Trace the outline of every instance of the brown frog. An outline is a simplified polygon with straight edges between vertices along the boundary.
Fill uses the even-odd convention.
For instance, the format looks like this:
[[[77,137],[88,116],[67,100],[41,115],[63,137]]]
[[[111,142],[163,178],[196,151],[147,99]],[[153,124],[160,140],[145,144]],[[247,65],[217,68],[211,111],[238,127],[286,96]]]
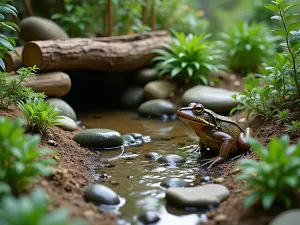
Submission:
[[[199,142],[199,146],[195,149],[201,151],[207,148],[219,152],[219,155],[210,159],[206,159],[201,161],[208,161],[201,166],[209,165],[208,169],[215,164],[224,161],[230,153],[239,153],[241,157],[250,150],[251,146],[246,142],[245,137],[252,137],[252,130],[249,128],[244,129],[240,127],[240,125],[235,122],[229,117],[222,116],[217,114],[210,110],[205,108],[202,104],[197,103],[190,103],[188,107],[184,107],[179,109],[177,113],[178,118],[188,125],[191,129],[192,128],[200,139]]]

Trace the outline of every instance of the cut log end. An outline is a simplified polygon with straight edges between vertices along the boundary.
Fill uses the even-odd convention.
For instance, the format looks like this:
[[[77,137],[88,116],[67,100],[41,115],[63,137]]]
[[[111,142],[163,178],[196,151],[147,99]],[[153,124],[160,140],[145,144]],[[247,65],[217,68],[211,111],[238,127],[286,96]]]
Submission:
[[[22,62],[21,58],[23,47],[16,47],[15,50],[20,56],[20,57],[14,52],[10,51],[5,54],[4,61],[7,73],[8,72],[16,71],[22,66]]]
[[[43,62],[43,58],[42,53],[40,47],[36,44],[32,42],[27,44],[26,44],[23,51],[22,60],[24,65],[30,67],[34,66],[35,65],[39,68],[42,66]],[[24,54],[25,51],[28,54]]]

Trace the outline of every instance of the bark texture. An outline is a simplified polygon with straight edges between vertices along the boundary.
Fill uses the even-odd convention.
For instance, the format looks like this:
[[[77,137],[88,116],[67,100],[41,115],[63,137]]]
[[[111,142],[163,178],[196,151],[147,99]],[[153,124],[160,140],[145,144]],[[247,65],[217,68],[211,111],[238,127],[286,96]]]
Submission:
[[[146,66],[151,63],[151,59],[155,56],[153,49],[162,48],[161,44],[171,41],[171,35],[166,31],[159,31],[155,32],[151,32],[143,35],[132,35],[115,37],[95,38],[76,38],[65,40],[58,40],[36,41],[28,43],[25,45],[22,56],[24,66],[31,66],[35,65],[42,71],[53,71],[57,70],[62,71],[78,69],[83,69],[100,70],[110,72],[132,71]]]
[[[15,49],[18,53],[21,56],[16,55],[14,52],[10,51],[5,54],[4,62],[6,67],[6,71],[9,72],[15,71],[19,69],[22,65],[22,55],[23,47],[16,47]]]

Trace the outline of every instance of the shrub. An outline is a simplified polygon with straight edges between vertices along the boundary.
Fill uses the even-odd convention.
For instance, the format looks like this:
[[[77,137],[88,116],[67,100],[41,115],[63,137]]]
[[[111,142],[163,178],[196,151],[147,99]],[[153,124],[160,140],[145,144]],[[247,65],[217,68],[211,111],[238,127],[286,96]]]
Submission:
[[[287,125],[287,127],[286,131],[289,132],[294,135],[300,135],[300,121],[292,121],[291,124]]]
[[[243,74],[250,72],[256,72],[261,64],[269,58],[273,54],[274,46],[274,39],[269,36],[265,27],[261,24],[242,22],[238,22],[236,26],[220,34],[220,41],[217,41],[227,62],[228,67],[234,71],[239,72]]]
[[[51,212],[48,212],[49,202],[46,197],[44,191],[40,189],[34,189],[30,196],[23,196],[18,199],[11,196],[7,196],[3,198],[0,204],[0,225],[22,225],[26,224],[31,225],[82,225],[87,223],[77,220],[71,220],[69,217],[69,213],[67,209],[61,208]]]
[[[268,150],[263,147],[257,140],[251,139],[248,140],[252,147],[253,151],[257,153],[261,160],[259,161],[248,159],[242,159],[237,167],[243,170],[242,174],[238,176],[237,180],[242,180],[246,181],[245,186],[248,189],[253,190],[252,194],[247,197],[244,202],[244,207],[247,208],[258,200],[260,200],[264,209],[269,209],[275,202],[283,204],[286,207],[291,207],[294,192],[300,188],[300,142],[296,145],[289,145],[289,137],[286,135],[279,138],[273,138],[269,144]]]
[[[56,106],[52,106],[51,107],[50,102],[45,102],[43,97],[31,97],[33,98],[28,98],[25,103],[21,100],[18,105],[21,110],[23,113],[26,119],[27,124],[26,122],[27,129],[31,132],[39,132],[43,133],[47,131],[50,126],[59,125],[60,125],[59,120],[63,119],[59,115],[60,111],[56,110]]]
[[[52,154],[53,152],[49,149],[41,149],[37,150],[36,148],[41,138],[37,135],[32,136],[23,134],[25,133],[21,126],[23,125],[23,120],[19,119],[14,121],[5,117],[0,117],[0,195],[6,193],[11,192],[16,195],[23,191],[29,183],[33,182],[39,175],[48,175],[52,173],[52,169],[47,166],[54,164],[54,161],[49,159],[41,159],[41,157],[48,153]]]
[[[163,44],[166,49],[156,49],[155,52],[159,55],[152,60],[158,62],[155,66],[159,71],[159,75],[163,76],[166,75],[170,75],[172,80],[176,78],[179,82],[192,83],[200,83],[207,84],[209,79],[208,74],[211,72],[217,72],[221,70],[221,69],[225,69],[223,65],[218,62],[219,56],[219,51],[216,50],[212,42],[208,41],[209,36],[211,36],[207,34],[195,35],[190,34],[186,36],[184,33],[178,33],[174,31],[175,37],[171,43]]]
[[[32,66],[34,67],[22,68],[18,69],[16,73],[20,77],[16,78],[10,78],[8,73],[4,72],[0,72],[0,108],[5,109],[7,109],[9,105],[14,104],[15,104],[21,99],[25,99],[30,96],[34,94],[32,90],[28,88],[24,88],[24,83],[25,79],[33,79],[38,68],[36,66]]]
[[[278,112],[276,116],[277,120],[276,121],[277,124],[288,122],[290,118],[290,111],[289,109],[285,109],[283,110]]]

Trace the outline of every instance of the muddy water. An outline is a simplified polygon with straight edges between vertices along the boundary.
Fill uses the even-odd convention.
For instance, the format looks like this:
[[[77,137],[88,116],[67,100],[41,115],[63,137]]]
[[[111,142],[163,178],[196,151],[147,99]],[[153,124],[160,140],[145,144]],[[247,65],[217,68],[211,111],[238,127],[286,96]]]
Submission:
[[[139,133],[145,136],[150,136],[151,141],[138,146],[126,146],[122,155],[120,150],[111,150],[101,151],[97,163],[96,180],[117,192],[123,199],[124,204],[119,209],[115,210],[120,219],[120,224],[138,224],[137,216],[146,211],[157,211],[161,219],[157,224],[162,225],[179,225],[184,224],[193,225],[206,220],[205,213],[208,209],[178,209],[166,204],[165,199],[165,189],[160,186],[161,182],[169,178],[174,177],[180,178],[192,184],[208,171],[199,170],[198,154],[190,151],[197,145],[198,140],[193,131],[180,121],[176,120],[164,122],[159,120],[142,119],[138,119],[134,113],[116,111],[114,112],[98,112],[80,115],[80,119],[87,128],[103,128],[112,129],[118,131],[122,134],[131,133]],[[144,157],[147,152],[157,152],[161,154],[177,154],[184,157],[188,160],[184,165],[178,166],[166,166]],[[212,173],[216,175],[216,171],[211,171],[207,174]]]

